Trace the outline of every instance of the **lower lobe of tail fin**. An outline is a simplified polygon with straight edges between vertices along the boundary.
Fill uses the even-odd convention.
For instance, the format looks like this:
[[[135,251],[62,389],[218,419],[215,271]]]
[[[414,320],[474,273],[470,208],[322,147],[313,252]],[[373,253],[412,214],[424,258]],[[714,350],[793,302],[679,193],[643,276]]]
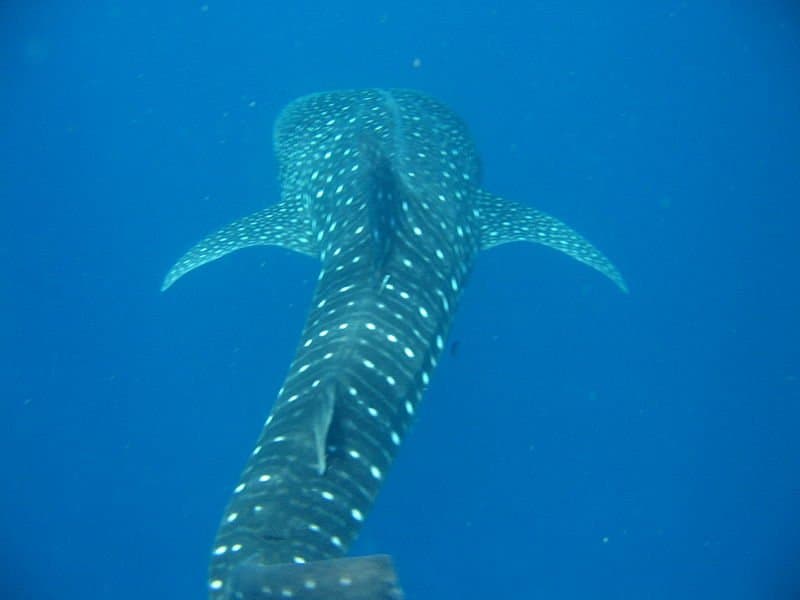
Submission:
[[[387,554],[370,556],[325,560],[299,564],[283,564],[263,565],[256,561],[248,561],[237,568],[230,583],[228,598],[232,600],[284,600],[288,598],[295,600],[403,600],[403,594],[397,583],[397,579],[391,559]]]

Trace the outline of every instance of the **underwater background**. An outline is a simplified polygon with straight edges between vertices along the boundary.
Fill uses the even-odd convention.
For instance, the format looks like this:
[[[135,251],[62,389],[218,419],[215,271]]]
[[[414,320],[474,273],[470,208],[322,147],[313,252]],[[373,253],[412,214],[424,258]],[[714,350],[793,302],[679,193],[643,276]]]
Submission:
[[[162,294],[160,280],[179,255],[207,233],[278,200],[277,169],[271,146],[272,123],[282,107],[299,95],[328,89],[377,86],[417,88],[444,101],[466,120],[481,152],[485,188],[551,213],[580,231],[617,263],[631,287],[627,296],[594,271],[542,246],[510,245],[481,254],[469,282],[441,365],[353,553],[391,553],[409,600],[456,598],[800,598],[800,310],[798,274],[800,207],[800,12],[794,2],[488,2],[457,0],[393,2],[118,2],[5,1],[0,6],[0,594],[4,599],[204,598],[208,555],[222,511],[289,366],[316,280],[316,262],[275,247],[247,250],[205,267]]]

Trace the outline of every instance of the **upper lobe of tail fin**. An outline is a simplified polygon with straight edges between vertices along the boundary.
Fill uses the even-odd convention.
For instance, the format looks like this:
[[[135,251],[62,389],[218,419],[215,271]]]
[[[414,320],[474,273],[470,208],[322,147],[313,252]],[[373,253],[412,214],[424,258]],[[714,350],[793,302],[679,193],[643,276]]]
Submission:
[[[254,561],[247,562],[238,567],[230,583],[228,598],[232,600],[284,600],[288,598],[295,600],[402,600],[403,594],[397,583],[397,579],[391,559],[387,554],[317,561],[304,564],[285,564],[263,565]]]

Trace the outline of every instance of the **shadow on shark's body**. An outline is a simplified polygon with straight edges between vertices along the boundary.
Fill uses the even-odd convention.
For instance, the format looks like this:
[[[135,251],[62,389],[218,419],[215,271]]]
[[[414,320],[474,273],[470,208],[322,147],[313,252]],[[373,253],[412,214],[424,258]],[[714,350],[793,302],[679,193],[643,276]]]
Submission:
[[[514,241],[536,242],[561,251],[601,272],[626,292],[622,276],[605,256],[563,223],[532,208],[499,198],[479,188],[478,157],[465,125],[450,109],[433,99],[414,91],[373,89],[315,94],[291,102],[277,119],[274,135],[282,188],[281,202],[229,225],[188,251],[165,277],[164,290],[189,271],[240,248],[258,245],[279,245],[320,259],[321,269],[310,313],[287,377],[222,519],[208,572],[211,600],[283,598],[369,600],[402,596],[389,557],[382,556],[343,558],[370,508],[413,417],[441,353],[464,282],[479,250]]]

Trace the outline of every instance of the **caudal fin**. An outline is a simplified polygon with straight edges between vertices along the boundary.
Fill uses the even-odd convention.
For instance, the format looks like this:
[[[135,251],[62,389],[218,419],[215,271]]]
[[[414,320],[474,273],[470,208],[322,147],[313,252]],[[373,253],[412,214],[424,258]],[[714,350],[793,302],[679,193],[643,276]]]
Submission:
[[[245,563],[238,567],[230,583],[229,599],[236,600],[266,600],[290,598],[294,600],[402,600],[403,594],[398,584],[391,558],[387,555],[373,555],[369,556],[316,561],[303,564],[286,564],[264,565],[253,561]]]

